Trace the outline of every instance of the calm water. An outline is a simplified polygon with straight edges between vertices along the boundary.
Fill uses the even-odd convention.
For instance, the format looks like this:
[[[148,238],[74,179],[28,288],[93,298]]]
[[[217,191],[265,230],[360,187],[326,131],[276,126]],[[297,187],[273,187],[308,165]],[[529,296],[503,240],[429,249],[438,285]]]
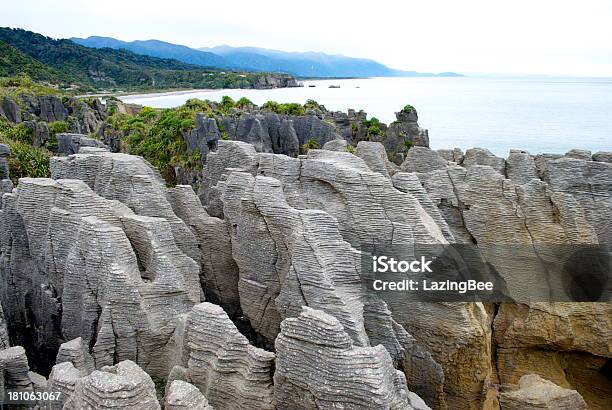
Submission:
[[[386,78],[310,81],[305,82],[306,87],[285,89],[200,91],[176,94],[123,97],[124,101],[156,107],[172,107],[180,105],[190,98],[220,100],[224,94],[236,99],[245,96],[258,105],[270,100],[303,103],[308,99],[313,99],[334,110],[361,109],[387,123],[394,120],[394,113],[407,104],[415,106],[419,114],[419,125],[428,129],[432,148],[473,147],[485,147],[498,155],[506,156],[510,148],[526,149],[532,153],[563,153],[573,148],[580,148],[592,150],[612,150],[612,79],[564,78],[489,78],[464,77],[460,78]],[[329,84],[340,85],[339,89],[328,89]],[[306,86],[314,83],[314,89]]]

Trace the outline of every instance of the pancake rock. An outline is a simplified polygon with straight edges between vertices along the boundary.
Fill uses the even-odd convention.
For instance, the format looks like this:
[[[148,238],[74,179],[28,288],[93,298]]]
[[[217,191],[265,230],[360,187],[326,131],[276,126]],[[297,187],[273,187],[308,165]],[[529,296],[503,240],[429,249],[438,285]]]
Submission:
[[[534,158],[523,152],[512,151],[505,169],[515,179],[507,179],[491,166],[473,165],[467,168],[454,165],[434,171],[422,167],[417,174],[432,201],[440,208],[457,242],[476,243],[488,262],[492,264],[502,277],[522,278],[507,289],[516,300],[523,300],[523,305],[502,304],[493,314],[493,339],[496,350],[496,376],[503,383],[517,383],[521,375],[534,372],[562,386],[577,389],[589,404],[597,408],[610,397],[600,392],[609,390],[609,382],[600,374],[612,354],[608,335],[611,330],[609,305],[597,303],[544,303],[545,297],[530,301],[532,289],[547,289],[555,278],[547,276],[546,258],[565,260],[568,244],[597,244],[610,235],[609,218],[612,199],[610,186],[596,182],[610,180],[609,164],[559,156],[542,155]],[[407,330],[418,338],[419,331],[407,325]],[[450,383],[451,375],[445,366],[446,385]],[[436,360],[444,366],[444,360],[435,354]]]
[[[580,394],[574,390],[565,389],[557,385],[534,374],[522,376],[518,383],[518,390],[502,393],[500,397],[500,404],[502,409],[515,410],[584,410],[588,408]]]
[[[35,363],[43,370],[50,368],[49,358],[54,357],[62,342],[80,337],[93,357],[97,368],[127,359],[135,360],[154,376],[166,376],[169,370],[167,344],[176,324],[176,317],[200,302],[199,268],[197,263],[183,253],[176,244],[170,224],[164,219],[139,216],[120,203],[97,196],[83,181],[21,178],[18,190],[3,197],[2,219],[9,231],[1,237],[0,274],[5,279],[0,286],[2,301],[11,334],[15,335],[16,342],[28,346]]]
[[[209,405],[207,400],[197,388],[191,384],[179,380],[175,380],[170,385],[168,389],[164,400],[165,404],[164,408],[167,410],[213,410],[213,407]]]
[[[304,307],[300,316],[283,320],[281,333],[276,340],[277,361],[274,383],[276,405],[278,409],[331,409],[341,407],[356,409],[411,409],[410,401],[404,375],[393,368],[391,357],[381,345],[374,347],[356,347],[337,319],[323,312]]]
[[[8,162],[8,158],[11,153],[9,146],[0,143],[0,198],[3,193],[10,192],[13,187],[10,177]]]
[[[79,153],[82,148],[87,147],[99,148],[108,150],[108,147],[99,141],[82,134],[58,133],[56,136],[58,146],[56,151],[60,154],[70,155]]]
[[[227,409],[273,409],[272,367],[275,355],[262,349],[253,347],[238,330],[221,307],[208,303],[203,303],[194,307],[187,317],[184,325],[175,337],[178,362],[169,377],[169,382],[180,380],[190,383],[199,389],[214,408]]]
[[[6,349],[10,347],[9,336],[7,328],[6,321],[2,307],[1,303],[0,306],[0,350]]]
[[[83,375],[89,375],[94,369],[94,363],[92,358],[88,351],[88,347],[83,342],[82,338],[78,338],[62,344],[59,349],[56,358],[56,364],[65,362],[69,362]]]
[[[132,361],[127,360],[112,366],[105,367],[77,380],[73,394],[65,401],[64,410],[93,409],[109,409],[126,408],[140,410],[161,409],[156,397],[155,386],[150,376],[146,373]]]

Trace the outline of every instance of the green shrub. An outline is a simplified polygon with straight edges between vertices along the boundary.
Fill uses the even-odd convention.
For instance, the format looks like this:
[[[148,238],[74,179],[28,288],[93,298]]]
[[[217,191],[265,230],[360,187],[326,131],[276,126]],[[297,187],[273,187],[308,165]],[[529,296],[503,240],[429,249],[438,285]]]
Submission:
[[[245,97],[241,97],[236,103],[235,106],[238,108],[246,108],[246,107],[254,105],[252,101]]]
[[[410,140],[404,140],[404,145],[407,150],[411,149],[414,145],[414,143]]]
[[[319,144],[317,140],[312,138],[307,141],[306,145],[308,148],[309,149],[317,149],[319,148]]]
[[[49,160],[52,154],[47,150],[43,148],[35,148],[30,144],[20,141],[13,140],[6,137],[0,136],[0,143],[8,145],[11,150],[11,154],[8,160],[9,170],[10,176],[15,184],[19,178],[28,177],[41,178],[50,176],[50,164]]]
[[[31,144],[33,143],[33,133],[31,129],[30,129],[22,123],[20,124],[13,124],[6,121],[0,119],[0,135],[15,141]]]
[[[376,135],[381,136],[379,135],[384,135],[383,134],[380,121],[375,117],[373,117],[369,120],[364,120],[363,123],[366,129],[366,136],[369,137]]]
[[[308,99],[304,105],[305,110],[306,109],[310,109],[322,112],[322,111],[326,111],[326,109],[324,105],[318,103],[317,101],[310,99],[309,100]]]
[[[411,105],[407,104],[409,105],[405,105],[402,110],[403,112],[408,113],[415,111],[415,108]]]
[[[354,146],[349,144],[348,146],[347,144],[346,151],[350,153],[355,154],[355,148]]]
[[[220,104],[222,108],[225,112],[229,112],[232,108],[235,108],[236,104],[234,100],[231,97],[227,96],[223,96]]]
[[[278,114],[285,115],[292,115],[301,116],[306,114],[306,110],[302,105],[295,103],[278,103],[274,101],[268,101],[262,105],[262,109],[271,111]]]

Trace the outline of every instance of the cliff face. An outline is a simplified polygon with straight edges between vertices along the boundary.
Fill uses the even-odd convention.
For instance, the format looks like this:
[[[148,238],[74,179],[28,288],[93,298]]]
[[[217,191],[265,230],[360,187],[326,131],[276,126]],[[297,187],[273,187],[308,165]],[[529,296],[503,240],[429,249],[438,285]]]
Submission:
[[[364,289],[361,273],[361,248],[371,243],[393,246],[472,244],[485,253],[490,245],[607,244],[612,238],[612,166],[606,153],[571,152],[564,156],[533,156],[516,150],[503,160],[482,149],[433,151],[426,147],[424,131],[416,128],[416,112],[390,131],[423,137],[399,165],[389,162],[389,148],[376,141],[360,141],[357,129],[355,153],[347,152],[345,133],[353,120],[329,114],[298,116],[256,112],[222,117],[229,140],[222,139],[218,121],[200,116],[187,141],[189,148],[207,155],[198,182],[199,198],[190,185],[166,186],[158,171],[142,158],[75,143],[72,155],[51,159],[51,179],[21,178],[17,188],[6,188],[0,213],[0,394],[7,389],[61,391],[64,408],[159,407],[153,380],[167,382],[164,401],[168,408],[351,408],[496,408],[499,404],[518,407],[524,403],[586,403],[592,408],[605,408],[612,398],[610,381],[604,375],[612,354],[609,303],[530,302],[526,303],[430,302],[381,298]],[[538,287],[536,273],[546,271],[545,258],[526,259],[501,248],[486,257],[502,279],[521,272]],[[311,149],[299,156],[301,146],[312,137],[327,149]],[[9,153],[0,146],[0,173]],[[549,381],[523,377],[534,373]]]

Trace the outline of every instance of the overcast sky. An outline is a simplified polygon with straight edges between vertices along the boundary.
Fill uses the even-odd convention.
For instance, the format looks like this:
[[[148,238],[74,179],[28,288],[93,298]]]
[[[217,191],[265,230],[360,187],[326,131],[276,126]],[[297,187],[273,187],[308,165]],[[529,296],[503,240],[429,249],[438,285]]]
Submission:
[[[612,0],[514,0],[510,1],[488,0],[373,0],[367,1],[313,0],[296,2],[285,0],[213,0],[138,0],[71,1],[61,0],[0,0],[0,25],[24,28],[57,38],[86,37],[91,35],[110,36],[123,40],[156,39],[196,47],[226,44],[234,46],[255,46],[291,51],[319,51],[350,56],[371,58],[397,69],[439,72],[443,71],[530,74],[558,74],[612,77]]]

